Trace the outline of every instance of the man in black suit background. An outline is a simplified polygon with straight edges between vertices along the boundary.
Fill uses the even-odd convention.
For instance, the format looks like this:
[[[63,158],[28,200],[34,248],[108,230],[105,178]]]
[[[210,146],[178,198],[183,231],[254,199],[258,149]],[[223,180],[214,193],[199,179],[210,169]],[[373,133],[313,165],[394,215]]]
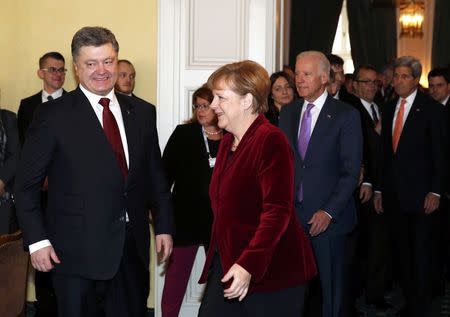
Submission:
[[[120,59],[118,62],[118,77],[115,86],[115,91],[130,96],[134,96],[133,92],[135,87],[135,82],[136,72],[134,67],[132,63],[128,60],[124,59]]]
[[[388,251],[389,240],[386,216],[375,212],[372,197],[373,193],[372,188],[377,182],[377,178],[380,161],[381,139],[380,135],[381,131],[380,108],[375,101],[375,96],[377,92],[377,72],[373,65],[363,65],[355,69],[353,76],[353,84],[355,95],[348,101],[360,112],[363,136],[363,163],[361,184],[359,188],[359,221],[358,225],[357,270],[361,270],[362,276],[362,284],[365,290],[366,303],[373,306],[377,309],[384,311],[391,307],[384,299],[384,292],[386,288],[386,276],[389,268]]]
[[[377,212],[386,212],[389,218],[398,280],[406,300],[406,306],[402,316],[423,317],[429,313],[432,295],[432,283],[431,268],[435,242],[433,238],[433,232],[436,228],[435,212],[439,207],[441,195],[445,194],[445,183],[447,159],[447,124],[443,106],[424,94],[418,89],[422,68],[419,60],[410,56],[403,56],[394,61],[394,74],[393,85],[398,98],[386,106],[382,113],[382,161],[380,185],[376,187],[374,202]]]
[[[62,96],[65,92],[62,88],[65,80],[65,74],[67,70],[65,67],[65,60],[62,54],[58,52],[47,52],[39,60],[39,68],[37,72],[38,77],[43,81],[43,89],[37,93],[21,100],[18,112],[18,120],[19,138],[22,145],[23,145],[26,136],[26,132],[33,118],[34,112],[39,105],[50,100],[56,99]]]
[[[19,139],[21,146],[25,142],[27,131],[31,123],[37,107],[44,103],[61,97],[65,92],[62,87],[64,83],[66,70],[65,65],[65,60],[62,54],[58,52],[46,52],[39,60],[39,68],[37,72],[38,77],[43,81],[43,89],[37,93],[21,100],[18,112],[18,127]],[[43,316],[48,317],[56,316],[56,301],[49,273],[36,271],[35,273],[36,305],[37,317]],[[44,181],[41,191],[41,196],[42,208],[46,210],[47,192],[47,182]]]
[[[449,229],[450,219],[449,200],[447,195],[449,194],[450,190],[447,188],[446,194],[441,199],[438,218],[439,218],[440,227],[437,233],[438,244],[437,257],[434,262],[433,271],[433,291],[435,295],[442,295],[444,290],[444,280],[443,276],[445,275],[448,281],[450,281],[450,254],[448,246],[450,239],[450,227]],[[448,120],[447,124],[450,128],[450,69],[440,67],[432,69],[428,74],[429,90],[430,96],[436,101],[445,106]]]
[[[141,100],[114,93],[113,87],[117,78],[117,65],[119,46],[112,32],[102,27],[84,27],[74,35],[71,46],[74,65],[80,84],[77,89],[54,101],[44,104],[37,109],[23,148],[16,184],[16,199],[19,219],[24,235],[24,243],[30,250],[32,266],[39,271],[51,271],[58,303],[59,316],[68,317],[91,317],[104,310],[106,316],[141,316],[145,314],[148,291],[149,243],[148,209],[152,206],[156,237],[156,250],[162,253],[161,260],[165,261],[172,251],[172,213],[169,194],[162,166],[157,136],[155,107]],[[47,174],[49,184],[48,207],[44,218],[40,205],[39,192],[42,181]]]
[[[446,68],[435,68],[429,72],[428,76],[429,88],[429,92],[431,97],[438,102],[446,106],[450,106],[450,70]]]

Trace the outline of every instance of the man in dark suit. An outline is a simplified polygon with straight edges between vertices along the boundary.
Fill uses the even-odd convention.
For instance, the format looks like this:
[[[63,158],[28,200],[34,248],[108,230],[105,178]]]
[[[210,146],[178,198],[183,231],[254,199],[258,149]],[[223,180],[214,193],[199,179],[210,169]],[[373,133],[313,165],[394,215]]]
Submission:
[[[311,241],[317,263],[322,291],[322,317],[347,316],[344,305],[346,288],[348,253],[347,244],[348,235],[353,229],[357,221],[353,193],[358,183],[362,153],[362,145],[361,126],[358,112],[353,108],[329,96],[326,91],[330,69],[330,65],[324,54],[314,51],[298,54],[296,65],[296,88],[302,98],[282,108],[280,119],[280,127],[286,134],[294,150],[295,158],[295,172],[296,212]]]
[[[133,91],[134,91],[135,83],[136,72],[134,66],[130,61],[124,59],[118,60],[118,77],[115,86],[115,91],[129,96],[134,96]]]
[[[37,93],[31,96],[21,100],[18,112],[18,126],[19,140],[22,147],[24,145],[28,129],[31,123],[37,107],[44,103],[58,98],[67,92],[62,88],[64,83],[66,70],[65,65],[65,60],[62,54],[58,52],[46,52],[39,60],[39,68],[37,72],[38,77],[43,81],[43,89]],[[41,316],[49,317],[56,316],[57,312],[56,306],[56,302],[51,280],[49,273],[36,271],[35,274],[36,297],[37,301],[35,304],[38,317]],[[44,181],[41,191],[41,196],[42,208],[46,210],[47,194],[47,182]]]
[[[156,235],[156,247],[158,252],[162,252],[162,261],[167,260],[172,248],[172,213],[169,194],[162,168],[156,125],[155,108],[146,102],[115,93],[113,89],[117,76],[117,58],[119,47],[114,35],[107,29],[100,27],[84,27],[75,34],[72,41],[72,52],[74,67],[80,83],[77,89],[54,101],[44,104],[37,109],[23,148],[16,184],[16,198],[19,221],[23,230],[25,244],[30,250],[32,266],[38,271],[51,271],[58,303],[59,316],[68,317],[96,316],[103,309],[107,316],[141,316],[145,314],[148,291],[149,241],[148,210],[152,206]],[[39,199],[39,190],[43,179],[47,174],[49,185],[48,206],[45,216],[45,226]]]
[[[348,103],[348,99],[354,96],[349,92],[348,92],[345,85],[344,64],[344,60],[340,56],[333,54],[327,54],[326,56],[329,62],[330,62],[331,70],[334,74],[335,81],[337,89],[337,91],[332,95],[334,98]]]
[[[404,316],[427,316],[430,308],[432,292],[431,265],[434,244],[433,232],[436,228],[436,218],[434,212],[439,207],[440,199],[445,191],[447,131],[444,107],[422,93],[418,88],[422,68],[419,60],[410,56],[403,56],[394,61],[394,89],[399,98],[387,105],[382,114],[382,128],[381,132],[382,142],[381,181],[375,193],[374,204],[377,211],[387,213],[391,227],[391,232],[398,278],[406,300]]]
[[[434,295],[442,295],[445,289],[443,276],[445,275],[448,281],[450,278],[450,254],[448,246],[450,239],[450,230],[449,226],[450,222],[450,207],[449,200],[447,196],[450,191],[447,186],[446,194],[441,197],[439,210],[437,211],[440,225],[438,230],[435,231],[438,239],[436,257],[433,267],[433,291]],[[429,90],[430,96],[436,101],[445,106],[448,120],[447,124],[450,128],[450,70],[446,68],[433,68],[428,74]]]
[[[18,122],[19,138],[22,145],[23,145],[26,135],[27,130],[32,121],[35,110],[41,104],[50,100],[56,99],[62,96],[66,92],[62,89],[65,79],[65,74],[67,70],[65,67],[65,58],[58,52],[48,52],[39,59],[39,68],[37,72],[38,77],[43,81],[43,89],[37,93],[31,96],[21,100],[18,112]]]
[[[373,187],[377,182],[378,169],[380,164],[381,136],[380,105],[375,102],[375,96],[377,92],[377,72],[373,65],[362,65],[355,70],[353,84],[356,95],[348,101],[359,111],[361,118],[363,138],[363,163],[361,184],[359,188],[359,221],[357,231],[357,252],[355,258],[355,269],[362,272],[361,285],[365,290],[366,303],[382,311],[392,308],[384,299],[384,292],[386,288],[386,278],[389,267],[388,251],[389,239],[386,216],[375,212],[372,199]]]
[[[436,68],[432,70],[428,73],[429,90],[430,96],[436,101],[446,106],[450,106],[450,71],[446,68]]]

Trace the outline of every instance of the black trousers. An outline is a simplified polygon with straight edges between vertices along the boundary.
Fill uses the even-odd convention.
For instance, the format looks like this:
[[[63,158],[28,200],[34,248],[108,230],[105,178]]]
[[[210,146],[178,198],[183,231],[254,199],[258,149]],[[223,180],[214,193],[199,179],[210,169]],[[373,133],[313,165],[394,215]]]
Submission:
[[[57,298],[58,308],[59,317],[96,317],[100,316],[111,317],[145,317],[146,313],[146,301],[149,290],[149,273],[146,269],[141,260],[130,227],[127,225],[126,235],[123,254],[119,269],[115,276],[110,280],[93,280],[71,275],[53,274],[53,282]]]
[[[224,290],[220,281],[223,276],[219,256],[216,254],[211,266],[207,284],[198,315],[200,317],[270,317],[274,316],[293,317],[302,317],[305,292],[305,286],[301,285],[294,287],[266,293],[255,293],[248,295],[240,303],[237,299],[229,300],[224,298],[223,293]]]
[[[356,285],[355,296],[361,295],[363,289],[365,289],[366,301],[370,303],[384,300],[384,294],[387,287],[387,281],[390,280],[391,272],[391,268],[390,245],[388,220],[386,214],[377,214],[374,209],[373,201],[371,198],[367,203],[359,204],[358,216],[359,222],[355,232],[356,246],[356,251],[354,255],[353,268],[358,274],[354,282]]]
[[[383,200],[385,212],[388,212],[393,248],[395,271],[397,280],[398,280],[405,297],[408,312],[410,317],[424,317],[428,315],[431,307],[432,293],[432,266],[434,247],[435,242],[433,233],[438,227],[436,214],[414,213],[402,212],[396,197],[384,195]]]

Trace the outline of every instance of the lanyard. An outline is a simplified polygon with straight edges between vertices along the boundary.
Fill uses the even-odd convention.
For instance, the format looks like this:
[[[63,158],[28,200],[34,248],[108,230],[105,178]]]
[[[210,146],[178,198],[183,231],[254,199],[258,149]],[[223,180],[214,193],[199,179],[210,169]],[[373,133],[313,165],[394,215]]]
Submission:
[[[204,140],[205,146],[207,153],[208,156],[208,160],[210,168],[213,168],[215,165],[216,158],[213,158],[211,157],[209,145],[206,132],[203,126],[202,127],[203,138]]]

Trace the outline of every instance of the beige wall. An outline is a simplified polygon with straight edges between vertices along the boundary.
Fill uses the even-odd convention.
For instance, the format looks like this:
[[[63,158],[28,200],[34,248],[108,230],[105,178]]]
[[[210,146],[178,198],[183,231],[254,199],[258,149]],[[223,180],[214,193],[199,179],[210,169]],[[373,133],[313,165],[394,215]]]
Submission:
[[[64,88],[69,91],[76,87],[75,79],[72,68],[72,61],[70,53],[70,45],[73,34],[83,26],[94,26],[99,25],[109,28],[115,34],[120,46],[119,57],[128,59],[134,63],[137,73],[135,93],[142,98],[154,103],[156,102],[157,7],[157,0],[133,0],[127,1],[107,0],[80,0],[74,1],[36,0],[1,0],[0,21],[0,106],[16,111],[21,99],[35,93],[42,88],[42,83],[37,76],[38,60],[45,52],[55,50],[61,52],[66,59],[66,67],[68,71]]]

